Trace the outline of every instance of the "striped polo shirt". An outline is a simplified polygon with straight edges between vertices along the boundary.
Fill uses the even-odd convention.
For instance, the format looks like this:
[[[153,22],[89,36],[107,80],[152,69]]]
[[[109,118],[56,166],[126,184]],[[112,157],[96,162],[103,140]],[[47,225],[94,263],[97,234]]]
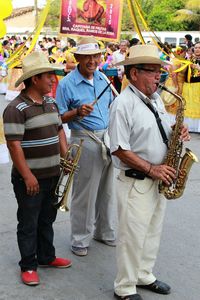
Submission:
[[[25,157],[27,163],[32,172],[38,179],[47,178],[54,176],[58,176],[60,171],[59,165],[60,161],[60,149],[58,132],[62,127],[62,122],[58,112],[58,109],[54,99],[50,97],[45,96],[42,104],[35,103],[22,91],[19,96],[8,105],[4,111],[3,115],[5,136],[7,141],[21,141],[21,146],[23,150]],[[13,175],[19,175],[15,167],[13,165]]]

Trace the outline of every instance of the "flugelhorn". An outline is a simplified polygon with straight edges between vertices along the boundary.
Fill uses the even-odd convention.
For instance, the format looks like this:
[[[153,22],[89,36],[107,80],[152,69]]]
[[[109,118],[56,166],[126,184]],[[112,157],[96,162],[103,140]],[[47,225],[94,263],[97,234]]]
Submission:
[[[60,171],[60,175],[55,191],[55,195],[57,196],[58,200],[58,201],[54,204],[56,208],[61,210],[62,211],[67,211],[69,210],[68,205],[67,205],[69,192],[71,187],[75,171],[78,165],[78,162],[80,158],[83,140],[84,139],[80,139],[80,144],[71,144],[68,149],[64,158],[61,158],[60,166],[61,170]],[[69,171],[69,173],[65,172]]]

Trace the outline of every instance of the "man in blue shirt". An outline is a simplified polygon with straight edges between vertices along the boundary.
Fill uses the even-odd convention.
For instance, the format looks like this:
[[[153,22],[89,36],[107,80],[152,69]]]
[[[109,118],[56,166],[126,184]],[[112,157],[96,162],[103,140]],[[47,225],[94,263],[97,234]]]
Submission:
[[[105,89],[108,84],[103,74],[96,69],[99,64],[101,59],[101,50],[96,40],[92,37],[84,37],[80,41],[76,51],[74,53],[75,57],[78,62],[78,67],[60,81],[57,89],[56,100],[59,108],[63,123],[67,123],[71,131],[71,143],[79,143],[80,139],[84,138],[81,157],[79,161],[79,171],[75,173],[72,191],[72,198],[70,211],[71,221],[71,241],[72,245],[71,249],[74,254],[81,256],[87,255],[89,245],[93,234],[94,239],[100,241],[109,246],[115,246],[115,235],[113,227],[113,195],[114,190],[113,183],[113,168],[110,157],[105,152],[104,135],[108,126],[109,112],[109,107],[113,99],[112,91],[109,87]],[[95,101],[103,90],[104,92],[97,102]]]

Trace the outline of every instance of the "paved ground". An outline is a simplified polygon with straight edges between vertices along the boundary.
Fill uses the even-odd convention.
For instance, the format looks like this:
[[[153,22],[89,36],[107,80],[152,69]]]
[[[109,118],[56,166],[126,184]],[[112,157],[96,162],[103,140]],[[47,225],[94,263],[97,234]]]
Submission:
[[[115,256],[115,249],[93,241],[89,250],[88,256],[81,258],[75,256],[71,253],[69,239],[70,232],[69,213],[65,213],[59,212],[57,220],[55,223],[55,244],[57,251],[57,255],[73,259],[73,266],[68,269],[59,270],[53,269],[39,269],[41,284],[36,287],[29,287],[22,284],[20,280],[18,264],[19,256],[16,240],[16,203],[10,182],[10,175],[11,163],[0,165],[0,188],[1,208],[0,229],[1,239],[0,272],[0,300],[19,300],[23,299],[34,300],[113,300],[113,281],[116,273]],[[200,171],[199,164],[195,164],[192,168],[186,190],[182,199],[175,201],[169,201],[162,238],[160,250],[155,269],[155,273],[158,278],[167,282],[172,286],[172,294],[167,296],[157,295],[147,291],[138,290],[145,300],[200,300],[200,286],[199,282],[200,272],[200,219],[199,215],[200,207],[200,202],[199,198],[200,190]],[[192,134],[192,140],[188,145],[200,158],[200,135]],[[6,104],[3,96],[0,96],[0,115]]]

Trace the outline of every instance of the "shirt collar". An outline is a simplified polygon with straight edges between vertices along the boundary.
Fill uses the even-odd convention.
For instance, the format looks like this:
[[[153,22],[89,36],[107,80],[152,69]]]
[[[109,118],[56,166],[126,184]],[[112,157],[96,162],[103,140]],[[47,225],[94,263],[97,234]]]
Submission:
[[[75,80],[75,84],[77,85],[81,83],[83,81],[89,84],[91,83],[79,72],[78,67],[78,65],[74,71],[75,73],[74,72]],[[94,73],[94,80],[100,80],[102,79],[99,73],[98,71],[97,73],[97,69]]]
[[[45,101],[46,103],[46,97],[44,97],[43,101],[44,102],[40,104],[41,103],[37,103],[32,100],[25,92],[25,91],[22,90],[19,96],[19,98],[23,101],[28,105],[42,105],[44,104]]]
[[[130,86],[135,93],[137,97],[141,98],[140,99],[146,103],[151,103],[152,105],[152,101],[154,104],[159,97],[158,93],[156,93],[156,92],[152,94],[151,98],[149,98],[139,90],[133,85],[130,82],[129,84]]]

